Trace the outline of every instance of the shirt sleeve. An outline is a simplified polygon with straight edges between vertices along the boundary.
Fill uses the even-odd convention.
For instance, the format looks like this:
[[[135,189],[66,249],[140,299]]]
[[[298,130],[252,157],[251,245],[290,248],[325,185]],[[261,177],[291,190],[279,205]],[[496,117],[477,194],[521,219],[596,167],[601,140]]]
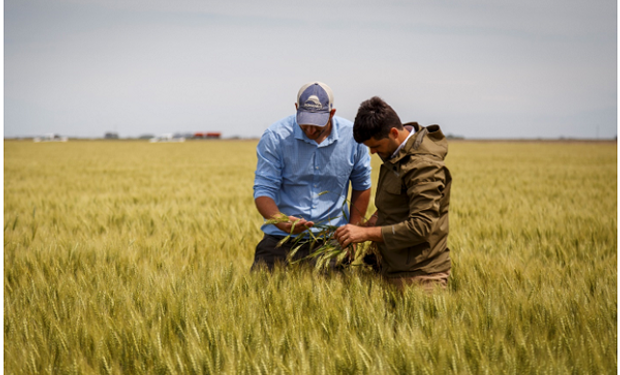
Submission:
[[[366,190],[371,188],[371,174],[370,155],[366,146],[358,143],[355,156],[355,161],[351,175],[351,186],[353,190],[361,191]]]
[[[404,178],[409,204],[409,215],[406,221],[391,225],[381,227],[384,242],[389,249],[397,250],[413,246],[427,241],[440,216],[440,206],[447,179],[446,170],[441,163],[427,161],[406,172]]]
[[[254,189],[254,199],[261,196],[265,196],[271,198],[275,201],[282,182],[282,174],[283,164],[277,148],[273,135],[268,131],[266,131],[259,142],[257,148],[257,165],[253,189]]]

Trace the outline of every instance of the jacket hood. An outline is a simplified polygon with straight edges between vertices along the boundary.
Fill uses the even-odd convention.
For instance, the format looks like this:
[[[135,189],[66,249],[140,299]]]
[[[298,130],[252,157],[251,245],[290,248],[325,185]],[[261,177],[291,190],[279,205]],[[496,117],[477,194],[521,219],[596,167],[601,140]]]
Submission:
[[[414,135],[410,137],[406,144],[394,158],[390,159],[391,162],[396,162],[407,154],[418,154],[433,155],[444,161],[448,151],[448,143],[446,138],[442,132],[439,126],[435,124],[424,127],[415,122],[410,122],[402,125],[410,131],[415,131]]]

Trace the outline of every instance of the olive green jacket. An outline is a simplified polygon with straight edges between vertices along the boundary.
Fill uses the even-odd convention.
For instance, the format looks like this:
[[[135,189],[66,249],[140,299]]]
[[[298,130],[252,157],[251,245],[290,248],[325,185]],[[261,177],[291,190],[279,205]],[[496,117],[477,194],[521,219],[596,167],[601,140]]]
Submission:
[[[405,277],[450,271],[451,263],[447,246],[448,230],[448,213],[452,178],[444,163],[448,148],[447,141],[437,124],[424,128],[415,123],[409,123],[416,131],[394,157],[385,161],[381,166],[375,202],[378,212],[376,225],[381,227],[384,242],[378,242],[377,247],[381,255],[381,273],[387,277]]]

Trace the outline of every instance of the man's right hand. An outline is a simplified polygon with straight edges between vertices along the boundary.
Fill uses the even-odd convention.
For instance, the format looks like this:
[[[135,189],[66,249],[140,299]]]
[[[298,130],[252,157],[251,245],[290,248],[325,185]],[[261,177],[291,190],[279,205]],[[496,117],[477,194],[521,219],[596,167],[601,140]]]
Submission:
[[[283,215],[279,210],[273,199],[269,197],[261,196],[255,199],[256,206],[260,214],[267,220],[276,218],[278,219]],[[310,221],[292,216],[288,216],[289,221],[281,222],[274,225],[279,229],[288,234],[291,234],[291,230],[293,227],[293,222],[296,224],[292,234],[298,234],[313,226],[315,224]]]
[[[306,221],[305,219],[292,216],[288,216],[290,222],[282,222],[274,225],[278,228],[288,234],[298,234],[313,226],[315,224],[311,221]],[[295,223],[294,229],[290,232],[293,227],[293,223]]]

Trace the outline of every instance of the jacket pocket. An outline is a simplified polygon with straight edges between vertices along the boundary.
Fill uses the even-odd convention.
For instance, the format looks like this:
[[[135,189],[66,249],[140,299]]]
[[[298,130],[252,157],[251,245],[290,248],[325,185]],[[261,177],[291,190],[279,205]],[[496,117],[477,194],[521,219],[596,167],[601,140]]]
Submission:
[[[395,195],[399,195],[403,193],[403,188],[402,181],[394,171],[389,171],[386,176],[383,186],[386,192]]]

